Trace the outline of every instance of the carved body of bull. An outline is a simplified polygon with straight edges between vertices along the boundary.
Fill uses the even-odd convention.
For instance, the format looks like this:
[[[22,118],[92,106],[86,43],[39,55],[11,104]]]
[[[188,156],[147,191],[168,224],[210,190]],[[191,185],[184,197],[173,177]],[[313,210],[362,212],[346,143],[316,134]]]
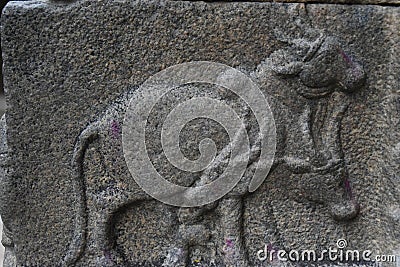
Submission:
[[[276,119],[278,131],[278,150],[274,165],[285,164],[295,175],[300,175],[302,182],[294,182],[293,188],[299,192],[299,196],[329,206],[331,215],[337,220],[349,220],[357,215],[359,208],[354,198],[348,190],[348,174],[344,160],[340,137],[341,121],[349,103],[348,94],[360,88],[366,79],[363,69],[347,55],[335,39],[321,35],[310,43],[306,39],[292,40],[290,50],[278,50],[252,74],[267,95],[268,83],[263,77],[268,72],[289,83],[296,82],[296,98],[302,98],[306,104],[296,113],[290,114],[291,110],[274,97],[268,96],[275,116],[290,116]],[[128,105],[132,91],[115,102],[102,118],[88,126],[80,135],[77,141],[72,162],[74,168],[76,188],[79,192],[79,211],[76,218],[76,229],[74,239],[63,262],[64,267],[74,265],[82,255],[87,245],[87,227],[92,226],[94,244],[89,244],[99,253],[96,260],[98,266],[114,266],[120,264],[122,260],[114,250],[113,240],[110,236],[113,216],[120,209],[137,201],[151,199],[132,179],[123,158],[121,134],[124,112]],[[214,208],[220,216],[226,242],[234,241],[236,248],[226,247],[235,251],[234,262],[227,258],[223,260],[225,266],[248,266],[244,250],[241,230],[242,198],[247,192],[247,183],[259,155],[258,142],[254,142],[247,171],[237,187],[221,200],[205,207],[188,209],[182,208],[179,217],[182,227],[181,238],[174,246],[181,249],[178,259],[168,264],[172,266],[187,266],[187,243],[191,239],[190,233],[207,231],[201,227],[201,213]],[[85,172],[86,156],[95,143],[97,150],[90,159],[96,164],[102,164],[105,172],[97,181],[87,181],[88,176]],[[218,168],[219,162],[229,155],[222,150],[215,164],[211,164],[209,168]],[[289,54],[300,47],[308,47],[302,54]],[[200,180],[207,180],[212,170],[207,169]],[[93,214],[87,214],[89,205]],[[92,185],[98,188],[87,188]]]

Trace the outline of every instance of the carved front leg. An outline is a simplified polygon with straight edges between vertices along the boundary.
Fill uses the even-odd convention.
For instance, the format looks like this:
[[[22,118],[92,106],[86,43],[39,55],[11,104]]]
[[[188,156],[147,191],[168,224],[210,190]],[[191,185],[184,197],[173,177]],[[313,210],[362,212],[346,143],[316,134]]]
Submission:
[[[340,92],[334,92],[327,103],[322,101],[316,104],[317,107],[311,127],[310,135],[314,145],[314,157],[299,166],[307,166],[308,170],[301,175],[299,186],[306,198],[318,203],[322,203],[328,206],[331,214],[333,218],[340,221],[352,219],[359,213],[359,206],[354,197],[350,195],[348,191],[349,183],[349,176],[342,149],[341,136],[341,123],[349,104],[348,96]],[[320,117],[326,118],[319,124],[322,121]],[[308,133],[308,131],[303,131],[303,133]]]
[[[321,100],[314,100],[315,110],[312,115],[309,105],[305,107],[303,112],[299,117],[297,127],[300,131],[300,137],[291,137],[298,142],[298,150],[290,153],[284,158],[284,162],[294,174],[293,178],[298,180],[297,186],[300,195],[314,202],[327,205],[333,218],[340,221],[354,218],[359,213],[359,206],[354,197],[349,195],[349,177],[345,162],[341,141],[340,130],[341,132],[341,123],[349,104],[349,100],[347,95],[341,92],[334,92],[330,97],[327,103]]]
[[[188,265],[190,261],[190,247],[197,245],[206,244],[209,240],[211,236],[210,229],[207,229],[204,223],[203,217],[204,213],[214,209],[218,205],[218,201],[200,207],[188,208],[180,208],[178,215],[179,223],[179,228],[177,238],[177,243],[170,249],[163,265],[163,266],[180,267],[184,267]]]
[[[249,266],[247,256],[246,250],[244,245],[243,234],[243,202],[241,197],[231,197],[220,200],[219,211],[221,220],[222,236],[222,240],[223,244],[222,249],[223,261],[226,267],[238,267]]]
[[[333,195],[330,200],[330,207],[332,216],[337,220],[348,220],[353,218],[358,215],[360,207],[353,194],[351,191],[350,179],[346,164],[342,147],[341,133],[342,125],[342,121],[350,102],[348,95],[341,92],[334,92],[329,101],[329,105],[332,111],[326,127],[326,131],[323,136],[323,142],[329,152],[331,157],[326,166],[316,171],[321,173],[321,171],[330,170],[337,180],[335,182],[339,184],[337,193],[340,197]]]

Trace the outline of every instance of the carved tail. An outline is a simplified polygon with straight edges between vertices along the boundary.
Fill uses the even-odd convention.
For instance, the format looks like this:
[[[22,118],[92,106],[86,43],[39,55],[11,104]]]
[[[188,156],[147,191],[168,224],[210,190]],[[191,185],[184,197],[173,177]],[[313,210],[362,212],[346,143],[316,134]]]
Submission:
[[[85,249],[87,236],[87,220],[88,222],[87,213],[86,190],[86,184],[83,175],[83,163],[85,154],[88,147],[94,140],[98,138],[99,128],[98,122],[88,126],[79,136],[75,145],[72,162],[73,179],[74,187],[74,191],[77,195],[76,201],[78,205],[75,215],[73,240],[71,242],[67,253],[61,262],[61,266],[66,267],[75,265],[82,255]]]

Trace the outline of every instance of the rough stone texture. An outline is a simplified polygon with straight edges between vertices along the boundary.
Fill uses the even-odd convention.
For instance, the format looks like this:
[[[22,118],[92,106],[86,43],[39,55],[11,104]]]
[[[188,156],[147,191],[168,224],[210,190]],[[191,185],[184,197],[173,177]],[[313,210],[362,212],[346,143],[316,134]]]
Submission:
[[[4,253],[4,248],[0,243],[0,267],[3,267]],[[0,217],[0,236],[2,236],[2,231],[3,225]]]
[[[287,3],[312,3],[317,4],[315,3],[322,4],[350,4],[371,5],[400,5],[400,1],[398,0],[296,0],[253,0],[251,1],[246,1],[249,2],[275,2],[280,3],[278,2]],[[224,0],[224,2],[240,2],[238,1],[228,0]],[[206,1],[209,2],[215,2],[213,1]]]
[[[257,251],[267,246],[277,249],[323,249],[334,245],[339,238],[346,238],[349,249],[370,249],[374,254],[392,254],[400,248],[399,223],[399,136],[400,8],[387,6],[262,3],[218,3],[121,0],[117,1],[79,1],[68,3],[29,1],[9,3],[2,16],[2,43],[7,106],[6,119],[7,141],[3,141],[2,153],[7,152],[7,160],[3,159],[0,192],[0,211],[5,227],[3,242],[6,248],[6,266],[48,266],[184,266],[268,266],[257,259]],[[220,62],[241,70],[257,82],[268,99],[274,114],[278,137],[276,164],[261,187],[251,195],[238,188],[218,202],[203,208],[185,209],[168,206],[150,198],[134,182],[123,159],[120,133],[123,116],[129,99],[146,79],[166,67],[185,62],[202,60]],[[222,89],[196,84],[179,87],[162,100],[149,121],[149,154],[156,168],[173,182],[190,185],[202,175],[194,174],[191,181],[182,180],[182,174],[167,162],[160,149],[159,135],[161,122],[172,106],[191,97],[204,95],[227,101],[243,117],[247,116],[245,104]],[[213,133],[220,152],[229,143],[217,125],[199,120],[182,131],[183,152],[190,158],[199,157],[197,146],[201,139]],[[250,115],[248,119],[250,140],[253,147],[257,146],[257,126]],[[316,169],[330,166],[326,172]],[[274,261],[273,266],[287,266]],[[332,262],[320,266],[335,266]]]
[[[398,0],[320,0],[322,1],[314,0],[307,0],[295,1],[287,0],[284,0],[275,2],[295,2],[314,3],[321,3],[340,4],[362,4],[367,5],[365,4],[372,5],[399,5],[400,1]]]

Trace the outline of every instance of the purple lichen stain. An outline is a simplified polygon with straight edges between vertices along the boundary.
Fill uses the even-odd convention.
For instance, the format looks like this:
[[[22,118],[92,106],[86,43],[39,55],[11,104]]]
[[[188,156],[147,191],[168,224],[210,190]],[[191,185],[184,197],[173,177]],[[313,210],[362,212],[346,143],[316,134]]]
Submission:
[[[277,261],[278,259],[277,254],[279,250],[279,248],[274,247],[272,243],[269,243],[266,248],[267,252],[268,252],[267,255],[269,255],[269,260],[270,262]]]
[[[353,75],[356,77],[361,77],[365,74],[364,73],[360,67],[356,64],[355,63],[351,58],[343,49],[339,48],[338,49],[338,50],[343,59],[346,63],[347,65],[351,66],[351,70]]]
[[[223,249],[224,253],[230,257],[234,257],[233,256],[235,249],[235,245],[233,240],[229,238],[226,238],[224,244]]]
[[[113,120],[111,123],[110,130],[111,130],[111,134],[113,138],[118,139],[120,137],[121,133],[121,129],[120,125],[118,121]]]
[[[228,239],[225,240],[225,246],[228,248],[233,248],[234,246],[234,241],[233,240],[228,238]]]
[[[110,251],[104,250],[103,253],[104,257],[108,263],[112,263],[113,261],[112,256]]]
[[[339,52],[344,60],[345,60],[345,62],[351,66],[355,65],[354,64],[350,57],[344,52],[345,51],[339,48]]]
[[[359,211],[360,209],[360,205],[356,198],[355,197],[352,187],[348,178],[347,177],[344,181],[344,188],[347,195],[347,196],[353,205],[354,205],[355,209]]]
[[[346,192],[352,201],[353,199],[354,201],[354,196],[353,192],[349,179],[346,178],[344,181],[344,187]]]

